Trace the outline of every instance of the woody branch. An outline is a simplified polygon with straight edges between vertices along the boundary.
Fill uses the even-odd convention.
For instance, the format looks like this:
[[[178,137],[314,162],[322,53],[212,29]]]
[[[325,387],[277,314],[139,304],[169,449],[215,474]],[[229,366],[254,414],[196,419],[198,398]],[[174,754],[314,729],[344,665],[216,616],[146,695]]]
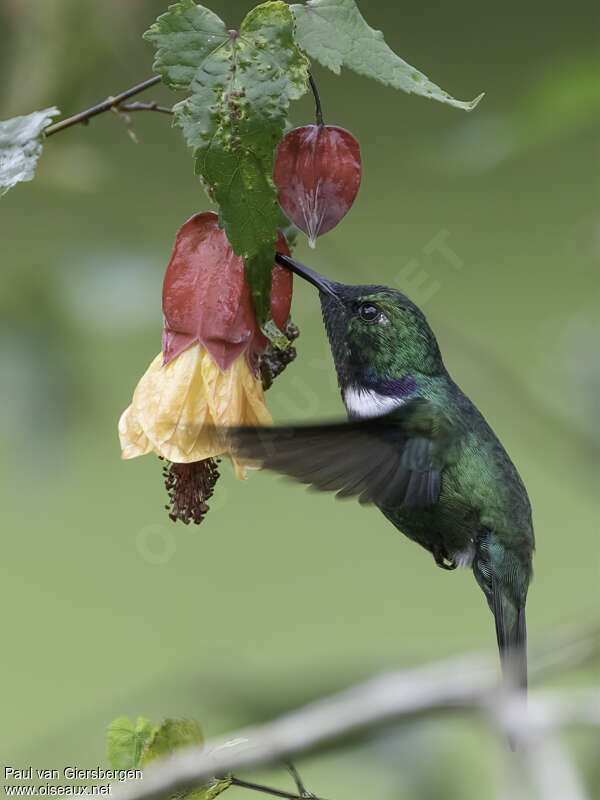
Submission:
[[[117,795],[120,800],[152,800],[204,782],[213,777],[272,764],[378,730],[390,725],[448,712],[470,712],[481,716],[496,728],[517,742],[519,757],[523,759],[533,783],[540,792],[548,782],[541,774],[540,752],[552,750],[554,784],[569,787],[569,800],[585,800],[585,792],[574,782],[572,765],[556,734],[564,727],[573,724],[600,726],[600,689],[575,690],[568,692],[532,692],[526,703],[520,692],[498,688],[495,668],[484,658],[473,656],[438,663],[418,669],[395,672],[375,678],[345,691],[315,702],[265,724],[237,731],[224,738],[208,742],[205,746],[185,748],[160,761],[146,771],[142,783],[124,785]],[[534,661],[531,673],[534,678],[577,664],[597,655],[599,635],[595,634],[564,648],[554,645],[555,659]],[[540,797],[550,800],[554,795],[540,793]]]
[[[138,111],[154,111],[167,114],[172,114],[172,110],[164,106],[159,106],[156,102],[144,103],[137,102],[126,104],[125,101],[160,82],[160,76],[154,76],[114,96],[110,96],[104,101],[74,115],[46,127],[44,132],[46,136],[50,136],[76,124],[87,124],[91,118],[98,115],[114,109],[127,112]]]

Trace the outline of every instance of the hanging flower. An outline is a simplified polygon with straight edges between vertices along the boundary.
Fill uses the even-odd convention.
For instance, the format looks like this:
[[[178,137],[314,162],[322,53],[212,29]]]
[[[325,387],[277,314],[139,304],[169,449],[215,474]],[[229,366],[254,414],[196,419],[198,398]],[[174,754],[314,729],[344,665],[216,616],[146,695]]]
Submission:
[[[260,359],[270,344],[259,328],[253,313],[250,287],[246,280],[242,258],[235,256],[214,212],[195,214],[179,230],[163,284],[163,304],[164,324],[162,350],[151,363],[135,389],[131,405],[124,411],[119,422],[119,435],[123,458],[127,459],[153,452],[172,464],[164,469],[172,519],[200,522],[208,508],[206,501],[212,494],[219,473],[214,458],[223,452],[223,445],[215,434],[215,426],[272,424],[272,419],[265,405]],[[271,311],[274,322],[283,331],[288,324],[292,286],[291,273],[276,264],[272,272]],[[236,476],[245,478],[245,465],[232,457]],[[281,234],[276,247],[281,253],[290,253]]]
[[[193,462],[219,455],[222,449],[211,428],[216,425],[271,425],[272,419],[265,406],[262,382],[253,374],[245,357],[239,357],[223,372],[206,347],[196,341],[165,365],[161,353],[152,362],[136,387],[131,404],[121,417],[119,428],[123,458],[130,459],[153,451],[169,461],[183,463]],[[234,461],[237,477],[243,477],[243,469]]]
[[[361,183],[361,157],[358,143],[350,132],[337,126],[319,124],[302,126],[289,131],[277,147],[272,178],[279,192],[279,202],[284,212],[293,223],[308,235],[310,247],[315,247],[316,239],[336,226],[352,206]]]

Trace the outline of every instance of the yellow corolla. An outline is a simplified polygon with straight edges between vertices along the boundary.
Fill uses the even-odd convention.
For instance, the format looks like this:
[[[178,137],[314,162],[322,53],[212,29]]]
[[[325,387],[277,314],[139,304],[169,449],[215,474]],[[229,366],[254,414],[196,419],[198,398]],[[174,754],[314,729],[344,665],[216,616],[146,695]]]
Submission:
[[[252,373],[244,353],[239,356],[223,373],[204,346],[197,341],[164,366],[162,353],[157,355],[136,387],[131,404],[122,414],[118,427],[123,459],[130,459],[153,451],[167,460],[176,463],[196,462],[219,455],[223,452],[223,443],[215,436],[214,426],[241,425],[271,425],[273,420],[266,408],[261,380]],[[236,474],[240,478],[245,477],[244,464],[232,459]]]

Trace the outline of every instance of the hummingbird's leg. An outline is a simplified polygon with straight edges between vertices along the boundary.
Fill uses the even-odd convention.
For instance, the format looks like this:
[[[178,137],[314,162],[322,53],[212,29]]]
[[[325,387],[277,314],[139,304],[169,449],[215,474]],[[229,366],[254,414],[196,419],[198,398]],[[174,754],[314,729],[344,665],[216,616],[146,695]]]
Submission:
[[[440,546],[436,546],[432,551],[436,564],[441,568],[450,571],[456,569],[458,565],[453,559],[450,559],[445,549]]]

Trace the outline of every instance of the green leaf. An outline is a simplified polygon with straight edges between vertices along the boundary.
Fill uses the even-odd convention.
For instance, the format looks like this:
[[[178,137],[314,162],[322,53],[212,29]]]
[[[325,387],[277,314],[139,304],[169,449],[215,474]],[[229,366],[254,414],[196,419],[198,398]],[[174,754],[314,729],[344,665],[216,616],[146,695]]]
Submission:
[[[196,721],[188,719],[174,719],[168,718],[158,728],[154,728],[152,736],[148,742],[138,765],[143,768],[156,759],[168,755],[178,748],[200,743],[204,741],[202,729]],[[215,779],[189,792],[177,794],[177,800],[211,800],[231,786],[231,778]]]
[[[57,108],[51,107],[25,116],[21,116],[0,122],[0,197],[17,183],[33,180],[35,167],[42,150],[44,138],[43,129],[48,125],[52,118],[60,113]]]
[[[262,324],[269,318],[269,296],[275,244],[281,214],[272,177],[274,151],[283,134],[289,102],[303,95],[307,86],[308,62],[294,42],[292,14],[284,2],[265,2],[249,12],[238,31],[227,30],[224,23],[213,13],[189,0],[180,0],[161,16],[144,36],[157,47],[154,69],[171,88],[190,90],[190,96],[175,106],[174,123],[181,127],[196,159],[196,170],[210,186],[220,209],[220,219],[235,253],[243,256],[252,292],[258,323]]]
[[[138,718],[135,724],[128,717],[119,717],[109,724],[107,733],[108,737],[108,759],[113,769],[134,769],[138,767],[144,748],[156,730],[148,720],[142,717]]]
[[[295,4],[291,6],[296,22],[296,40],[308,55],[339,75],[342,66],[383,83],[410,93],[415,93],[470,112],[479,103],[483,94],[469,102],[456,100],[393,52],[385,42],[381,32],[370,27],[363,18],[354,0],[307,0],[306,4]]]
[[[109,760],[113,769],[121,769],[144,768],[155,759],[168,755],[178,748],[204,742],[203,732],[198,722],[190,719],[165,719],[159,727],[153,726],[147,719],[140,717],[135,725],[128,717],[120,717],[110,724],[108,730],[108,750]],[[214,779],[188,792],[179,792],[173,796],[174,800],[213,800],[231,785],[231,777]]]
[[[142,768],[155,759],[168,754],[179,747],[183,747],[193,744],[202,743],[204,739],[201,727],[196,721],[188,719],[174,719],[168,718],[158,727],[153,730],[151,738],[147,742],[139,763]]]

